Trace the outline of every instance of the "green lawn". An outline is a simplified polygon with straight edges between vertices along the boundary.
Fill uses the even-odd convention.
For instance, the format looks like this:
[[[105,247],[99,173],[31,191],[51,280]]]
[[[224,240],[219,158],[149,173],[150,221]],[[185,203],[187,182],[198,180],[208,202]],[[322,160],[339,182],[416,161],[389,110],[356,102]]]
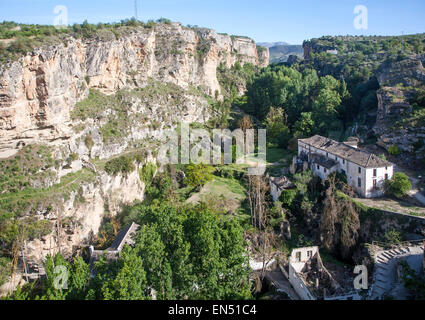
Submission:
[[[267,164],[271,164],[281,161],[279,160],[283,160],[287,162],[292,160],[292,156],[295,154],[291,151],[286,149],[278,148],[267,148],[266,159]],[[251,161],[255,161],[255,157],[259,156],[256,152],[255,154],[247,156],[248,160],[251,159],[253,160]]]
[[[201,190],[201,191],[191,195],[191,197],[185,202],[190,203],[197,203],[201,201],[208,202],[213,201],[220,209],[234,213],[236,213],[241,206],[242,201],[246,198],[245,189],[243,185],[238,180],[229,178],[215,177],[214,180],[206,184]]]

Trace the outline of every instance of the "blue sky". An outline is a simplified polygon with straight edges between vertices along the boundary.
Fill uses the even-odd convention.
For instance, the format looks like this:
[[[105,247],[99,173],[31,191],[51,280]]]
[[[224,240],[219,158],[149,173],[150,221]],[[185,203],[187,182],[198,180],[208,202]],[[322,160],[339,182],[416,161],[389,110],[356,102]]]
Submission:
[[[229,34],[244,35],[251,37],[258,42],[265,41],[284,41],[294,44],[300,44],[303,40],[326,35],[344,35],[348,34],[357,35],[394,35],[420,33],[425,32],[425,0],[420,0],[138,0],[138,15],[140,20],[156,19],[162,17],[181,22],[185,25],[189,24],[212,28]],[[81,23],[86,19],[91,23],[104,22],[113,22],[134,16],[134,0],[0,0],[0,21],[6,20],[27,23],[52,24],[55,16],[54,7],[58,5],[65,5],[68,10],[68,23]],[[368,29],[360,31],[354,28],[353,22],[355,15],[353,11],[356,5],[365,5],[368,9]]]

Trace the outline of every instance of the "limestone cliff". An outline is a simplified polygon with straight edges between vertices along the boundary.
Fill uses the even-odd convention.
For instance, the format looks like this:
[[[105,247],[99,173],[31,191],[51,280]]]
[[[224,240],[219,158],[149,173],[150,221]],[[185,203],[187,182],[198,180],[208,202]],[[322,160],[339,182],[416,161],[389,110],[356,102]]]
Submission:
[[[149,29],[141,27],[117,38],[103,38],[87,40],[68,38],[65,44],[61,43],[47,48],[38,49],[26,55],[18,61],[2,67],[0,71],[0,152],[15,148],[18,141],[27,139],[50,141],[67,138],[72,134],[69,130],[70,120],[70,112],[76,103],[86,98],[90,88],[95,88],[107,94],[111,94],[122,88],[132,88],[143,87],[149,78],[159,81],[173,83],[183,88],[198,87],[207,94],[213,96],[216,91],[220,92],[220,86],[217,80],[216,71],[218,65],[223,62],[229,67],[238,61],[242,64],[247,63],[263,66],[268,65],[268,50],[263,50],[258,53],[255,42],[251,39],[217,34],[214,30],[186,28],[176,22],[171,24],[158,24],[153,28]]]
[[[62,205],[50,211],[44,207],[35,214],[41,219],[48,220],[52,226],[52,232],[42,237],[28,242],[25,247],[25,253],[26,262],[30,265],[41,265],[45,256],[48,254],[53,255],[59,252],[67,257],[73,254],[75,250],[91,244],[96,236],[105,216],[105,210],[112,216],[118,213],[121,208],[122,204],[129,204],[135,201],[143,201],[145,185],[141,182],[137,170],[126,176],[120,175],[113,177],[102,173],[95,181],[88,183],[83,183],[78,191],[74,191],[70,193],[68,198],[64,200]],[[78,197],[85,200],[79,202]]]
[[[424,56],[412,56],[400,61],[383,64],[378,70],[377,77],[380,87],[377,93],[378,102],[377,119],[373,129],[378,138],[378,143],[387,149],[391,146],[396,146],[405,153],[403,157],[406,165],[416,167],[422,167],[425,154],[424,140],[425,138],[425,128],[420,113],[416,113],[415,106],[415,100],[419,91],[425,87],[425,79]]]
[[[52,228],[51,233],[27,242],[24,252],[28,263],[38,264],[47,253],[63,252],[70,253],[77,247],[88,242],[98,232],[105,214],[116,215],[122,205],[144,200],[144,184],[140,179],[138,170],[146,162],[155,162],[154,152],[163,137],[163,130],[177,126],[180,121],[205,123],[214,113],[209,102],[214,97],[220,97],[220,88],[216,72],[218,65],[223,64],[230,68],[237,62],[241,64],[249,63],[260,66],[268,66],[268,50],[258,50],[252,39],[217,34],[214,30],[187,28],[177,23],[167,24],[157,24],[151,28],[139,27],[118,36],[87,39],[68,37],[65,42],[36,49],[15,61],[0,67],[0,159],[8,158],[12,161],[20,149],[25,146],[38,144],[48,145],[53,151],[54,167],[37,169],[36,174],[48,172],[48,182],[31,181],[31,190],[61,185],[53,190],[58,193],[53,208],[48,201],[40,201],[18,214],[33,216],[37,219],[51,222]],[[95,165],[117,155],[142,149],[146,150],[146,156],[141,163],[137,163],[134,171],[126,175],[110,175]],[[68,184],[75,184],[76,188],[63,193],[61,188],[69,188],[63,181],[71,180]],[[90,171],[94,178],[78,180],[79,176],[88,176]],[[9,190],[0,190],[0,196],[8,195]],[[50,189],[43,189],[43,195],[48,193]]]

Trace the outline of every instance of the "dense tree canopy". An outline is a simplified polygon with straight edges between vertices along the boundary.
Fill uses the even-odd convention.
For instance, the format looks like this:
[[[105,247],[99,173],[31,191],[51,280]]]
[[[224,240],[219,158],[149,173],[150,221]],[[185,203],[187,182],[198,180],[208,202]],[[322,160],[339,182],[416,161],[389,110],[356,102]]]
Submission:
[[[142,226],[137,235],[134,247],[125,246],[117,262],[107,261],[104,256],[94,264],[94,278],[90,277],[89,267],[80,256],[70,263],[64,260],[62,256],[48,257],[46,263],[47,278],[43,282],[41,288],[36,289],[31,285],[14,293],[13,299],[97,299],[130,300],[151,299],[153,294],[159,299],[245,299],[251,297],[251,285],[249,279],[250,270],[241,226],[234,220],[219,217],[205,205],[186,207],[179,207],[166,202],[161,204],[157,203],[150,205],[141,204],[132,208],[125,221],[135,221]],[[57,267],[62,265],[67,273],[62,274],[62,269]]]
[[[315,70],[309,69],[299,71],[292,67],[282,66],[270,66],[257,76],[247,85],[246,102],[242,107],[247,112],[264,121],[272,136],[271,140],[279,140],[275,137],[277,122],[270,122],[270,117],[277,114],[277,110],[281,109],[285,117],[281,119],[280,126],[286,130],[285,125],[289,129],[284,135],[305,136],[318,133],[326,135],[331,131],[342,132],[346,114],[350,111],[352,100],[344,80],[338,80],[329,75],[319,78]],[[280,145],[285,146],[289,137],[285,137]]]

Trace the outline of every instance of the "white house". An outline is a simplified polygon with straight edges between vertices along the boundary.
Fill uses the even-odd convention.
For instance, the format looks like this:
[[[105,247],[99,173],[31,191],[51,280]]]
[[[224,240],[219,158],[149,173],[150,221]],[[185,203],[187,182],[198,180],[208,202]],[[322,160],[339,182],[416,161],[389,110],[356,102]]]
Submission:
[[[328,53],[334,55],[338,55],[338,50],[336,49],[330,49],[325,51]]]
[[[323,179],[327,179],[328,175],[336,171],[340,172],[343,171],[347,174],[347,181],[360,196],[367,198],[378,197],[383,194],[383,189],[384,181],[392,178],[393,174],[394,164],[382,159],[371,153],[359,149],[354,145],[352,140],[349,142],[338,142],[328,138],[316,135],[306,139],[298,139],[298,156],[300,159],[308,162],[311,170]]]

